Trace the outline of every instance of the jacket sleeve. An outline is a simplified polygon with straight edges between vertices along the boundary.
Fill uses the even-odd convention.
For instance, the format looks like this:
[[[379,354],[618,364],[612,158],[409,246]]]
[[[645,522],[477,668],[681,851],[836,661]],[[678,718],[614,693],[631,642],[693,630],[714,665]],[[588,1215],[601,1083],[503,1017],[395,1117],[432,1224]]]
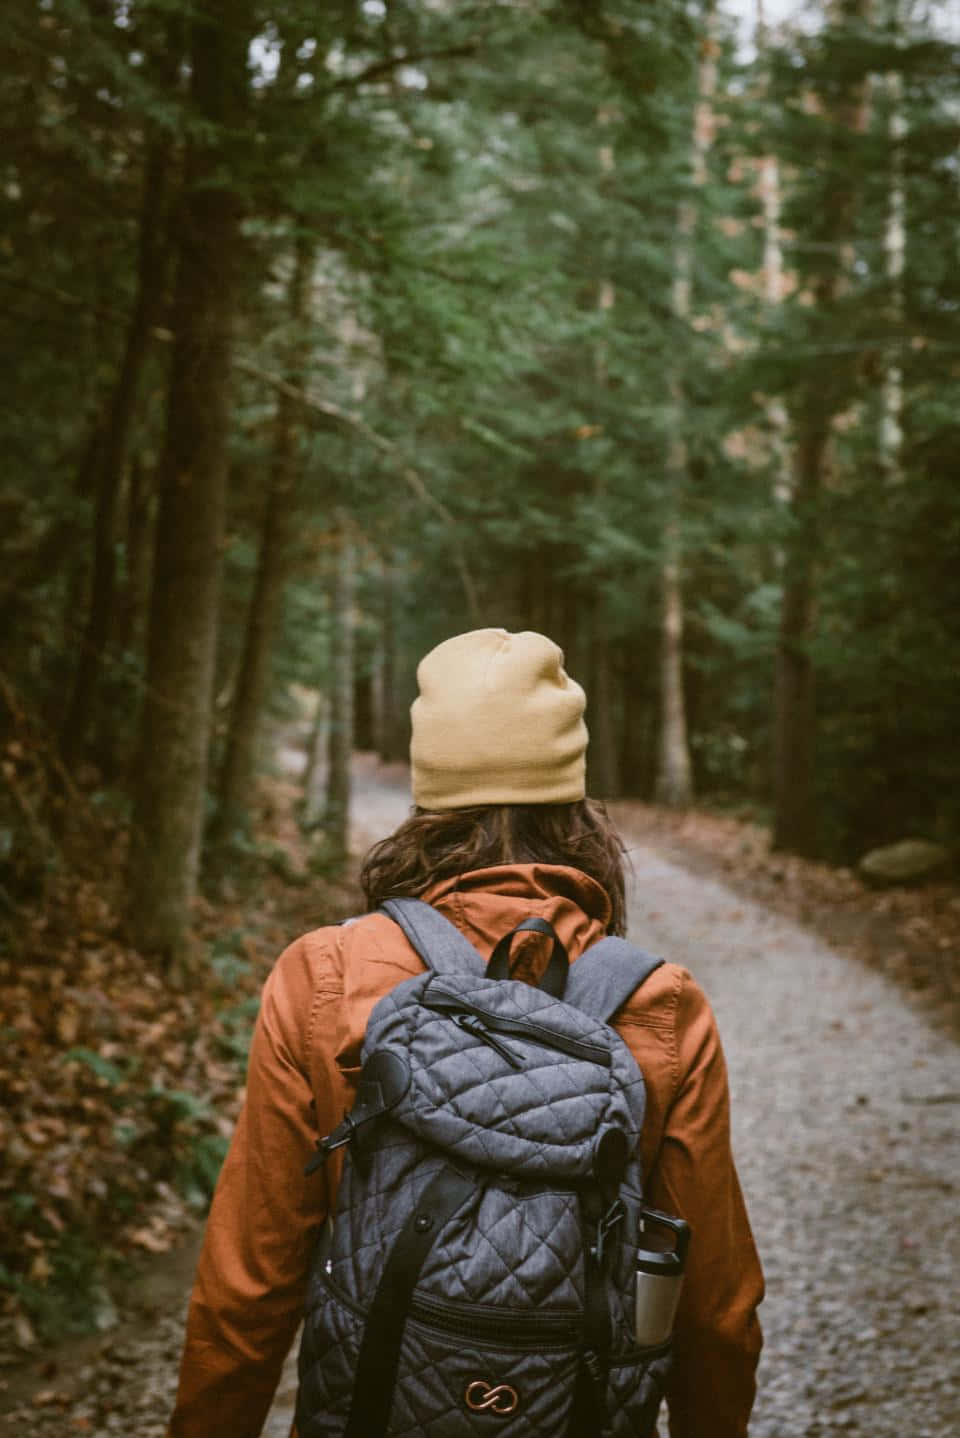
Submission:
[[[661,1149],[647,1189],[651,1205],[684,1217],[692,1228],[692,1238],[675,1333],[675,1361],[667,1391],[671,1438],[745,1438],[755,1393],[755,1373],[762,1342],[756,1311],[763,1295],[763,1279],[731,1151],[729,1099],[726,1067],[715,1019],[705,996],[687,972],[680,970],[677,1000],[675,1039],[677,1088],[665,1122]]]
[[[266,983],[251,1048],[244,1105],[214,1195],[190,1303],[177,1399],[169,1430],[170,1438],[254,1438],[259,1435],[302,1312],[310,1257],[327,1208],[328,1194],[323,1170],[306,1179],[303,1172],[317,1135],[317,1119],[313,1111],[307,1047],[314,994],[302,940],[282,955]]]

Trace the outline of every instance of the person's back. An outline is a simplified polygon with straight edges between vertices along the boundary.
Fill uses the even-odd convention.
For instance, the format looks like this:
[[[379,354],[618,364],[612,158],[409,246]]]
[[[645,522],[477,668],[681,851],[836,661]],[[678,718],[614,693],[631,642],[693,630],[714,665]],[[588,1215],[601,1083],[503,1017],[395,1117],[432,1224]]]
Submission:
[[[421,700],[414,707],[413,780],[419,811],[367,857],[363,881],[370,911],[392,897],[418,897],[432,904],[487,960],[502,937],[531,916],[548,920],[574,962],[603,936],[625,930],[622,850],[602,810],[583,798],[583,694],[562,672],[560,651],[540,636],[481,631],[441,645],[420,667]],[[251,1055],[246,1102],[215,1196],[192,1302],[171,1438],[252,1438],[261,1431],[282,1363],[303,1312],[307,1273],[321,1227],[334,1205],[339,1174],[337,1153],[313,1176],[303,1174],[315,1141],[335,1128],[352,1103],[370,1013],[397,984],[424,972],[423,963],[394,921],[372,911],[353,923],[308,933],[283,954],[267,982]],[[666,1394],[673,1438],[737,1438],[747,1432],[760,1339],[756,1315],[763,1283],[730,1151],[727,1077],[713,1013],[690,974],[665,962],[622,1007],[613,1021],[642,1070],[647,1096],[641,1151],[646,1203],[687,1220],[694,1233],[676,1324],[673,1367]],[[517,939],[511,976],[537,983],[551,948],[535,932]]]

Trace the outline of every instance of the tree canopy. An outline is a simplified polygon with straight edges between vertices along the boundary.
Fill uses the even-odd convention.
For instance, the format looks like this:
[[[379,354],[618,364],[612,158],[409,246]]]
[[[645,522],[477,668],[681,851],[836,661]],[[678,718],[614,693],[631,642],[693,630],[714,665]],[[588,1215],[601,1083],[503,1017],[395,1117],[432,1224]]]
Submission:
[[[957,498],[956,43],[938,6],[835,0],[805,26],[756,27],[713,3],[479,3],[187,4],[180,0],[13,0],[0,93],[5,133],[1,340],[7,380],[0,606],[6,742],[29,713],[48,747],[35,820],[55,834],[66,781],[131,813],[133,920],[146,946],[177,947],[205,848],[245,829],[254,804],[258,747],[295,684],[327,690],[343,626],[355,633],[351,676],[364,743],[400,753],[415,659],[435,641],[472,624],[540,628],[556,636],[591,697],[592,787],[605,795],[664,793],[665,753],[684,760],[684,789],[769,812],[781,845],[849,862],[865,847],[914,832],[950,842],[957,837]],[[24,820],[15,796],[2,809],[11,902],[41,860],[18,851]],[[356,571],[348,612],[338,609],[332,577],[347,534]]]

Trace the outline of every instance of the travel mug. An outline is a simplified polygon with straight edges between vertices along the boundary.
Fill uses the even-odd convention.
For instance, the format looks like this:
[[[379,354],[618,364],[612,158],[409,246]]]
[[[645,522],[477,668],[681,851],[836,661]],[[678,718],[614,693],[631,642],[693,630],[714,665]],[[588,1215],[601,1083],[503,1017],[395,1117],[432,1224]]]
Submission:
[[[641,1215],[644,1241],[650,1244],[636,1253],[635,1338],[639,1347],[655,1347],[667,1342],[671,1335],[681,1291],[687,1251],[691,1234],[690,1228],[683,1220],[646,1208]]]

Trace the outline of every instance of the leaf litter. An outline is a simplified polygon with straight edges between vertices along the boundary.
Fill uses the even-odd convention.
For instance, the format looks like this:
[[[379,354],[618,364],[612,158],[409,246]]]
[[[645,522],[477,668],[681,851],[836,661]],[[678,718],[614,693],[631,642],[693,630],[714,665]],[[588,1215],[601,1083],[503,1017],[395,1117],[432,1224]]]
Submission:
[[[112,1330],[119,1320],[118,1297],[144,1262],[162,1263],[176,1249],[194,1241],[242,1100],[246,1055],[262,984],[279,952],[297,933],[357,910],[354,879],[321,880],[310,872],[310,851],[294,819],[295,785],[269,778],[262,799],[271,828],[228,878],[195,904],[197,962],[186,977],[174,978],[125,941],[122,919],[122,833],[104,828],[101,869],[56,871],[44,884],[41,902],[19,908],[15,930],[0,956],[0,1405],[9,1375],[31,1365],[52,1341],[70,1334]],[[48,1384],[32,1395],[37,1408],[56,1409],[59,1391]],[[281,867],[271,857],[279,847],[287,858]]]

